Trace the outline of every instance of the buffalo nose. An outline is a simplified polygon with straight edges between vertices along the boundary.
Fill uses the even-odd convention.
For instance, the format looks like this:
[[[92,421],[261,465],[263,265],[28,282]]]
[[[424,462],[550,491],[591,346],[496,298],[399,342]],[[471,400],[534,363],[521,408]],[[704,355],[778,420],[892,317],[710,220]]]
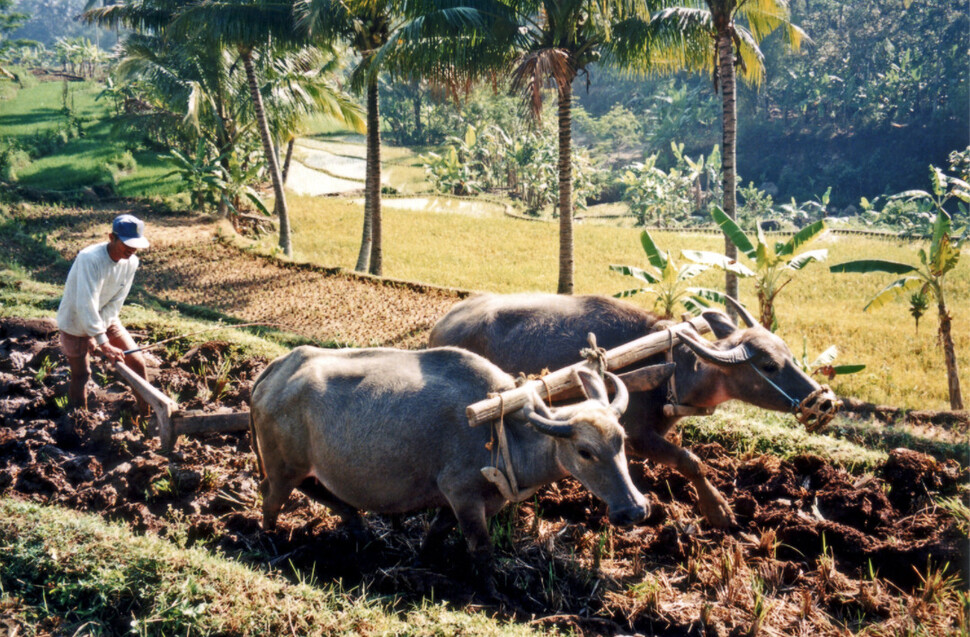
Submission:
[[[611,523],[616,526],[627,526],[635,524],[645,519],[650,514],[650,508],[648,503],[645,502],[641,505],[636,505],[626,508],[610,512],[609,518]]]

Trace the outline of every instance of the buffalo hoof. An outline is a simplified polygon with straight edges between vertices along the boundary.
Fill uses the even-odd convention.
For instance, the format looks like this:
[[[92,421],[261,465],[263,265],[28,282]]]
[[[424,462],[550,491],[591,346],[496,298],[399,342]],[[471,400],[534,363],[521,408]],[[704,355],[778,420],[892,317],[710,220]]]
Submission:
[[[698,504],[700,511],[709,524],[714,528],[725,529],[737,526],[737,522],[729,504],[719,493],[713,493],[707,498],[701,496]]]

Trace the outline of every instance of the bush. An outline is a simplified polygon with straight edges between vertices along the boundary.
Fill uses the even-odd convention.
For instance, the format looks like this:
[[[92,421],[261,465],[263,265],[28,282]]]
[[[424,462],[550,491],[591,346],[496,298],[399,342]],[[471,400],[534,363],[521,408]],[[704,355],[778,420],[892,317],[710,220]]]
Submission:
[[[10,182],[14,182],[18,181],[18,173],[30,165],[30,156],[22,149],[10,147],[0,153],[0,176],[4,180]]]
[[[108,160],[108,164],[115,167],[122,173],[132,173],[137,167],[137,162],[130,150],[127,150],[122,153],[117,154],[113,156]]]

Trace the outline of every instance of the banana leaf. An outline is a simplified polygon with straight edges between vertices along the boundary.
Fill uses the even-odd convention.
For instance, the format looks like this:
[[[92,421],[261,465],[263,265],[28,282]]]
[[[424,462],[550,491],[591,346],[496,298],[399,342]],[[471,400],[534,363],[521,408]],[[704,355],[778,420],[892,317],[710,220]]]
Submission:
[[[701,264],[694,263],[692,264],[686,264],[680,268],[677,276],[677,280],[681,281],[693,278],[709,269],[709,266]]]
[[[641,234],[641,243],[648,259],[649,263],[660,270],[662,270],[666,267],[667,259],[663,252],[657,246],[648,231],[643,230]]]
[[[876,259],[865,259],[847,262],[830,266],[830,271],[838,273],[872,273],[877,272],[895,274],[903,274],[918,270],[915,266],[903,263]]]
[[[738,261],[732,260],[726,256],[715,252],[695,250],[682,250],[681,254],[689,260],[699,264],[716,267],[722,270],[730,271],[743,277],[747,277],[754,276],[754,272]]]
[[[950,230],[950,219],[948,214],[944,211],[940,211],[937,215],[934,221],[930,246],[930,253],[929,257],[930,267],[934,270],[942,270],[941,250],[944,237],[948,237]]]
[[[820,220],[803,228],[777,250],[778,256],[784,256],[796,253],[801,246],[815,239],[827,229],[826,224],[824,220]]]
[[[875,295],[866,305],[863,309],[864,312],[871,308],[877,309],[890,301],[900,297],[912,290],[922,287],[924,280],[917,277],[904,277],[888,285]]]
[[[745,234],[736,223],[736,222],[726,215],[720,207],[713,206],[711,210],[711,215],[713,219],[732,243],[743,253],[750,259],[756,259],[756,253],[755,248]]]
[[[626,290],[613,294],[613,298],[627,298],[635,295],[641,293],[649,293],[654,291],[647,288],[636,288],[632,289]]]
[[[801,269],[813,261],[821,262],[827,258],[828,254],[827,249],[820,249],[818,250],[809,251],[794,257],[787,265],[787,267],[793,270],[799,270]]]
[[[653,284],[657,283],[661,280],[653,274],[644,270],[632,266],[616,265],[610,265],[609,268],[612,271],[618,272],[625,275],[634,277],[646,283]]]

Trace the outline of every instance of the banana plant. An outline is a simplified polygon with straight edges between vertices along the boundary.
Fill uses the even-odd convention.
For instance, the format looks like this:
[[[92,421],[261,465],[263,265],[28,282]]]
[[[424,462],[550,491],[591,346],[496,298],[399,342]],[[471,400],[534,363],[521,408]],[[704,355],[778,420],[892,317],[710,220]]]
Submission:
[[[706,251],[684,250],[682,255],[691,261],[754,278],[760,313],[760,323],[768,329],[773,330],[779,325],[774,310],[774,303],[781,290],[793,280],[794,274],[813,262],[826,260],[828,253],[827,249],[800,251],[820,236],[826,229],[825,220],[820,220],[806,226],[786,241],[769,243],[762,232],[760,221],[757,225],[756,243],[752,241],[730,217],[720,207],[712,206],[711,216],[728,238],[754,265],[754,272],[747,268],[741,271],[731,270],[738,263],[720,254]]]
[[[967,239],[967,231],[959,238],[951,238],[951,223],[949,215],[940,207],[935,219],[928,253],[921,247],[918,252],[920,265],[877,259],[856,260],[831,266],[830,271],[838,273],[883,273],[906,275],[886,286],[868,301],[862,311],[881,307],[891,301],[917,291],[921,295],[931,295],[936,300],[939,319],[939,341],[943,347],[948,379],[948,389],[951,408],[957,410],[964,408],[951,329],[952,318],[946,305],[945,290],[946,275],[955,268],[959,260],[962,244]],[[959,180],[953,189],[961,192],[954,195],[965,201],[970,200],[970,186]]]
[[[838,375],[845,375],[859,372],[866,368],[866,364],[854,364],[832,365],[839,353],[838,348],[834,345],[829,347],[809,362],[808,353],[807,338],[803,336],[803,350],[800,358],[793,358],[795,364],[807,374],[812,375],[818,374],[826,376],[830,381]]]
[[[724,304],[725,300],[723,293],[712,289],[689,286],[687,282],[710,268],[710,266],[696,263],[688,263],[678,266],[669,252],[661,251],[647,230],[641,232],[641,243],[648,261],[647,270],[627,265],[610,265],[608,269],[634,278],[643,285],[614,294],[618,298],[625,298],[641,293],[655,296],[654,307],[659,307],[664,318],[669,319],[673,317],[678,304],[695,315],[708,308],[712,302]],[[746,270],[743,265],[737,264],[739,268]]]

